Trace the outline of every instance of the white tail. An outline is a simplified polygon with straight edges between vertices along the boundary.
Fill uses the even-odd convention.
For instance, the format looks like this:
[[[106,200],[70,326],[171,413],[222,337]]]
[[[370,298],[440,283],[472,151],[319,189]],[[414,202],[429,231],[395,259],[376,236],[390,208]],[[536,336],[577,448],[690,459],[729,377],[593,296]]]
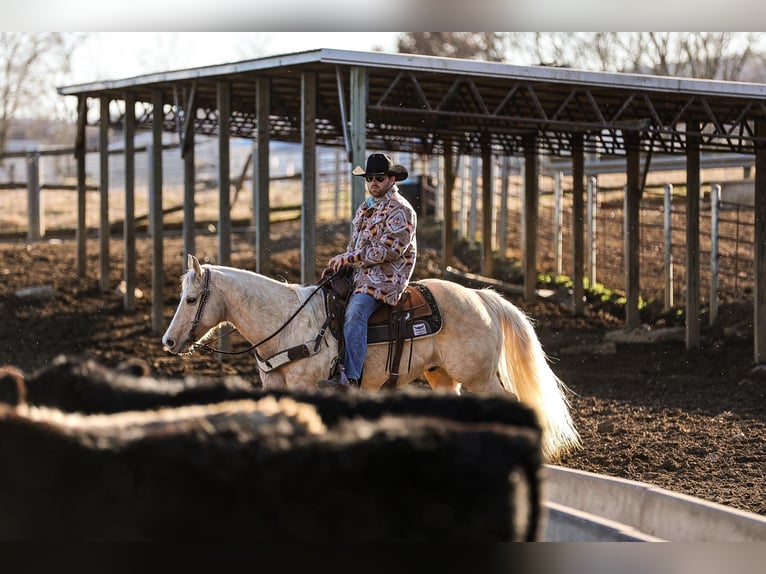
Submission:
[[[480,289],[479,293],[486,305],[502,324],[503,332],[503,347],[498,366],[498,375],[503,385],[536,413],[542,432],[543,454],[549,461],[569,450],[580,446],[580,438],[570,414],[570,405],[565,393],[569,390],[551,369],[548,358],[542,348],[531,321],[525,313],[491,289]]]

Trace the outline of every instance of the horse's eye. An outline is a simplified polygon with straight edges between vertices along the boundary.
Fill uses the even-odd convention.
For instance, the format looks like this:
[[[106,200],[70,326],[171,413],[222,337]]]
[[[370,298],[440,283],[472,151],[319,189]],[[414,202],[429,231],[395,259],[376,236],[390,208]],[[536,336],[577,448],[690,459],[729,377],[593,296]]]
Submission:
[[[187,297],[186,301],[188,305],[189,304],[193,304],[196,302],[197,298],[195,297]]]

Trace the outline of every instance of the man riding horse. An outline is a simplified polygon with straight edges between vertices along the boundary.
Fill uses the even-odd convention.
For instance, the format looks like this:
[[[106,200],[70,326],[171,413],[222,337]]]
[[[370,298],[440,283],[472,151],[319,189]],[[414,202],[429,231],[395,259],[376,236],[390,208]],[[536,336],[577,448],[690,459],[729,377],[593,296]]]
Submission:
[[[375,153],[367,158],[366,167],[356,166],[351,174],[365,178],[369,195],[357,210],[352,223],[353,227],[351,239],[345,252],[330,258],[326,271],[338,272],[344,267],[350,267],[353,274],[353,290],[347,305],[344,318],[342,363],[331,378],[319,380],[318,388],[344,390],[358,388],[367,351],[367,324],[370,317],[381,304],[396,305],[409,283],[415,266],[417,249],[416,240],[417,217],[414,208],[399,192],[396,182],[406,179],[409,173],[404,166],[395,164],[387,154]]]

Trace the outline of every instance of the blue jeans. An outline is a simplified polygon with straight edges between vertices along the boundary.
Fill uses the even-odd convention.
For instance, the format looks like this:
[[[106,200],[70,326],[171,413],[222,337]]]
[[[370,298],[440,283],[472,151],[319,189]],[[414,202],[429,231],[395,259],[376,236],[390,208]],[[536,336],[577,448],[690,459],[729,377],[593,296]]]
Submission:
[[[367,327],[368,319],[382,303],[369,295],[361,293],[353,293],[347,305],[344,318],[344,361],[345,373],[348,378],[359,381],[367,351]]]

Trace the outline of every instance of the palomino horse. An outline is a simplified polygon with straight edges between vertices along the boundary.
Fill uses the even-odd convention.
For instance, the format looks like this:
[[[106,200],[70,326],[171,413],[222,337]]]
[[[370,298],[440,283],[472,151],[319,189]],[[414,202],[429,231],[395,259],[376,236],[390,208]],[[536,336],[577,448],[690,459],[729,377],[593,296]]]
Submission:
[[[571,419],[565,385],[553,372],[530,321],[522,311],[493,290],[468,288],[446,280],[426,279],[419,281],[430,289],[440,308],[443,326],[436,334],[410,341],[403,366],[409,366],[409,371],[400,373],[399,384],[404,385],[423,376],[434,390],[460,392],[461,388],[475,394],[513,394],[522,402],[534,410],[542,429],[543,453],[548,459],[579,445],[580,439]],[[322,295],[312,296],[319,287],[281,282],[247,270],[217,265],[203,265],[190,253],[187,264],[188,270],[182,278],[179,307],[161,341],[168,351],[175,354],[189,353],[212,337],[213,329],[223,323],[231,324],[255,347],[263,388],[314,389],[317,381],[328,376],[332,362],[337,356],[337,340],[323,328],[327,314]],[[387,379],[388,345],[370,345],[364,366],[362,389],[378,391]]]

